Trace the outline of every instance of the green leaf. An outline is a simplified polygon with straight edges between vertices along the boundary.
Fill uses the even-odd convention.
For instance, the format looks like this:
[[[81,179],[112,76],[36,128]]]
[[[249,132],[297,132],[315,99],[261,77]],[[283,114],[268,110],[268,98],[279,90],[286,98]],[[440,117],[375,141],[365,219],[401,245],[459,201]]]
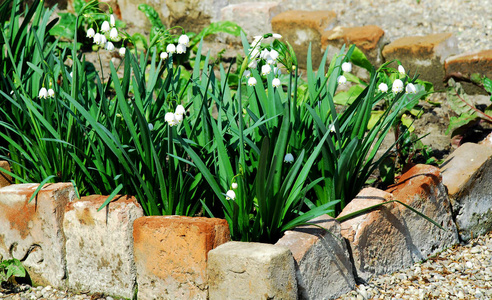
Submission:
[[[25,277],[26,275],[26,271],[19,260],[14,258],[6,261],[7,279],[11,278],[12,276],[15,277]],[[2,264],[5,263],[4,261]]]
[[[372,65],[365,55],[358,47],[354,47],[354,50],[350,58],[353,64],[363,68],[370,72],[372,72],[373,67]]]
[[[492,80],[486,77],[484,77],[482,81],[484,87],[486,91],[490,94],[492,94]]]
[[[340,92],[335,95],[333,99],[334,103],[338,104],[339,105],[348,105],[352,104],[355,99],[364,91],[363,87],[359,85],[353,85],[348,91]]]

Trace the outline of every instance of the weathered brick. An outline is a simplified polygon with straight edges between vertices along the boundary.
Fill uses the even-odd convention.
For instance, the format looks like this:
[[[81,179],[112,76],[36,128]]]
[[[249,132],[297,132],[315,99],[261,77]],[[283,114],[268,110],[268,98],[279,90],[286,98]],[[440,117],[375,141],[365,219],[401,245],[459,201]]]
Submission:
[[[347,47],[354,44],[363,52],[371,63],[377,66],[381,64],[382,60],[381,55],[381,51],[383,44],[384,30],[375,25],[366,25],[368,26],[356,27],[342,27],[338,26],[331,30],[323,33],[321,37],[321,46],[324,50],[328,48],[330,56],[337,54],[344,43]]]
[[[65,287],[66,272],[65,241],[62,226],[66,204],[74,199],[74,189],[71,183],[57,183],[53,184],[46,184],[32,201],[28,202],[39,184],[17,184],[4,187],[0,189],[0,255],[5,259],[12,257],[22,260],[34,284],[43,285],[49,285],[61,288]]]
[[[284,235],[275,245],[284,246],[290,249],[296,262],[296,275],[298,286],[299,299],[315,299],[322,295],[326,299],[333,299],[350,291],[355,288],[355,282],[352,270],[352,266],[346,246],[340,233],[340,224],[333,218],[326,215],[314,219],[309,222],[317,226],[301,226],[292,230],[286,231]]]
[[[266,33],[272,32],[271,21],[273,17],[281,12],[281,9],[278,2],[245,2],[237,4],[229,5],[221,9],[221,19],[234,22],[240,26],[251,40],[253,36],[262,35]],[[240,37],[235,38],[227,34],[227,38],[240,43]]]
[[[445,72],[447,77],[455,75],[462,76],[466,78],[470,78],[472,74],[477,73],[483,76],[487,76],[488,78],[492,78],[492,49],[471,53],[467,53],[450,57],[445,60]],[[471,94],[486,94],[486,92],[480,88],[470,83],[463,82],[463,87],[466,93]]]
[[[5,173],[0,170],[0,188],[7,186],[11,184],[12,184],[12,176],[9,175]],[[0,161],[0,167],[10,172],[10,166],[8,162],[6,161]]]
[[[475,236],[487,233],[492,230],[492,191],[490,188],[492,185],[492,147],[486,144],[482,145],[471,143],[465,143],[454,151],[441,166],[443,181],[447,188],[460,238],[465,241]]]
[[[283,246],[277,246],[269,244],[238,242],[230,242],[224,244],[209,252],[208,272],[209,276],[209,299],[213,300],[220,299],[297,299],[297,288],[295,272],[294,260],[289,249]]]
[[[229,228],[227,222],[221,219],[175,216],[165,216],[143,217],[137,219],[134,224],[134,244],[135,262],[137,267],[138,299],[207,299],[207,255],[210,250],[230,240]]]
[[[92,195],[67,204],[63,226],[66,238],[66,252],[68,279],[69,287],[75,290],[97,292],[132,299],[135,293],[137,274],[133,255],[133,222],[138,218],[143,216],[143,210],[134,197],[118,196],[104,208],[98,212],[99,207],[103,204],[108,196]]]
[[[397,205],[396,208],[400,210],[400,214],[402,218],[402,222],[407,228],[411,243],[411,247],[414,247],[412,254],[414,260],[419,261],[424,259],[454,245],[459,243],[458,233],[453,218],[451,206],[446,189],[442,181],[442,177],[439,168],[429,165],[418,164],[411,168],[400,177],[399,182],[387,190],[389,192],[393,194],[394,198],[404,203],[430,218],[445,229],[443,230],[423,218],[402,205]]]
[[[272,28],[273,32],[281,34],[284,40],[289,42],[292,46],[296,54],[299,65],[305,67],[308,47],[311,42],[313,66],[317,69],[324,53],[321,46],[321,34],[334,28],[337,22],[335,12],[331,11],[307,11],[291,10],[279,14],[272,19]]]
[[[401,62],[407,72],[410,71],[411,77],[416,73],[420,74],[419,79],[425,80],[434,84],[434,89],[439,90],[443,89],[444,85],[443,81],[445,76],[444,65],[444,60],[453,55],[459,53],[456,38],[450,33],[439,33],[425,36],[416,36],[404,37],[396,40],[383,48],[382,54],[385,61],[398,60]]]

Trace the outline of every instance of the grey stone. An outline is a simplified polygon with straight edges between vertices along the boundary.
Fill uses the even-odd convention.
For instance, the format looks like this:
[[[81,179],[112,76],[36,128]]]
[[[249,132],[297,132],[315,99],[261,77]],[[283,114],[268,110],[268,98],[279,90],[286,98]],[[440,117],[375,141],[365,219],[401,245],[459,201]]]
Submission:
[[[492,186],[492,145],[482,144],[465,143],[452,153],[441,167],[443,181],[447,188],[460,238],[465,242],[475,236],[484,234],[492,230],[492,189],[489,188]]]
[[[260,243],[228,242],[212,250],[208,254],[208,264],[207,269],[209,281],[209,299],[213,300],[218,299],[297,299],[297,286],[296,282],[294,260],[290,251],[286,247]]]
[[[98,208],[104,203],[106,196],[93,195],[68,204],[63,225],[66,237],[68,282],[70,288],[80,291],[100,292],[107,294],[128,298],[133,298],[136,287],[136,269],[133,254],[133,221],[144,214],[141,207],[133,197],[122,196],[98,212]]]
[[[285,246],[290,249],[296,262],[296,271],[299,299],[333,299],[356,288],[352,270],[352,266],[345,242],[340,233],[340,224],[333,218],[325,215],[309,221],[325,229],[314,226],[302,226],[286,232],[276,245]]]
[[[65,242],[62,226],[65,205],[74,199],[74,189],[71,183],[57,183],[55,184],[47,184],[42,188],[34,199],[29,204],[29,199],[40,184],[17,184],[4,187],[0,189],[0,256],[4,259],[16,258],[22,261],[35,285],[50,285],[61,288],[65,286],[66,273]]]

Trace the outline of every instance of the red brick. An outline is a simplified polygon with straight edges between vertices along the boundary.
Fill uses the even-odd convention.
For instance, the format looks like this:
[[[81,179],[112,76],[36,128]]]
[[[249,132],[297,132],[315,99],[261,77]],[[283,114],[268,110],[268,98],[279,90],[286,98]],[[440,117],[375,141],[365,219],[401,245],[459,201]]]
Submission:
[[[372,64],[377,65],[381,64],[381,54],[384,32],[381,28],[375,25],[366,25],[368,26],[356,27],[340,27],[338,26],[332,30],[324,32],[321,37],[321,43],[322,49],[330,49],[332,46],[338,49],[332,52],[336,54],[344,43],[347,47],[354,44],[363,52]]]
[[[463,76],[469,79],[472,74],[477,73],[482,76],[486,76],[492,79],[492,49],[472,53],[468,53],[447,58],[445,62],[445,68],[446,76],[448,77],[454,74]],[[465,90],[468,94],[478,94],[476,93],[487,94],[482,89],[475,86],[471,84],[464,82],[463,86]]]
[[[416,73],[420,74],[419,79],[425,80],[434,83],[434,90],[440,90],[444,88],[443,80],[445,75],[444,68],[444,61],[449,57],[458,53],[457,42],[456,38],[450,33],[440,33],[424,36],[416,36],[404,37],[396,40],[383,48],[382,54],[385,61],[398,60],[401,62],[407,72],[410,71],[411,77]]]
[[[311,42],[312,56],[313,66],[317,68],[324,52],[321,46],[321,35],[326,31],[333,29],[337,21],[335,12],[331,11],[309,11],[291,10],[279,14],[272,19],[272,28],[273,32],[281,34],[284,40],[291,44],[296,54],[300,66],[305,66],[308,47]]]
[[[160,297],[174,299],[206,299],[207,293],[207,255],[210,250],[230,240],[229,228],[226,220],[210,218],[197,218],[178,216],[142,217],[137,219],[134,224],[134,249],[138,278],[138,299],[153,299]]]

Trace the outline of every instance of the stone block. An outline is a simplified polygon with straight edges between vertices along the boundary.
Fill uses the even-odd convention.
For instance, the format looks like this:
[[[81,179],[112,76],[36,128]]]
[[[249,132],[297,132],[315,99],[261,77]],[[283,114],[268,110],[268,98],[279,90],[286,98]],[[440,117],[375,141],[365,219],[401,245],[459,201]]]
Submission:
[[[0,188],[7,186],[11,184],[12,184],[12,177],[6,173],[5,173],[0,170]],[[10,172],[11,170],[8,161],[0,161],[0,167]]]
[[[444,61],[452,55],[459,53],[457,39],[450,33],[441,33],[424,36],[416,36],[404,37],[396,40],[383,48],[382,54],[385,61],[398,60],[402,63],[408,74],[409,70],[412,77],[416,73],[420,74],[419,79],[425,80],[433,83],[436,91],[444,89],[444,85],[443,81],[445,76]]]
[[[324,299],[334,299],[354,289],[355,287],[355,281],[352,270],[352,264],[343,238],[340,233],[340,224],[333,218],[325,215],[314,219],[309,222],[318,225],[316,226],[302,226],[298,227],[293,230],[286,231],[284,235],[275,245],[284,246],[288,248],[292,253],[296,263],[296,274],[299,299],[317,299],[322,295]],[[323,229],[316,227],[320,225]]]
[[[137,219],[134,224],[134,244],[135,262],[137,267],[138,299],[207,299],[207,255],[210,250],[230,240],[229,228],[227,222],[221,219],[177,216],[165,216],[143,217]]]
[[[309,11],[291,10],[280,13],[273,18],[271,23],[273,32],[283,35],[283,40],[289,42],[292,46],[296,54],[299,66],[306,67],[307,58],[308,45],[311,44],[312,59],[313,67],[317,69],[324,53],[321,46],[321,35],[325,32],[333,29],[337,23],[335,11]]]
[[[261,35],[272,32],[271,21],[273,17],[281,12],[281,10],[278,2],[243,2],[236,4],[229,5],[221,9],[221,19],[234,22],[240,26],[245,32],[249,38],[250,42],[254,36]],[[238,37],[227,36],[227,38],[236,42],[240,42],[240,38]]]
[[[39,285],[49,285],[60,288],[65,287],[66,272],[65,241],[62,225],[66,204],[74,199],[74,189],[71,183],[57,183],[45,185],[30,203],[29,199],[40,184],[17,184],[4,187],[0,189],[0,256],[6,259],[14,257],[20,260],[26,268],[34,284]]]
[[[98,212],[99,207],[105,202],[107,196],[93,195],[80,198],[80,200],[67,204],[63,226],[66,238],[66,252],[68,279],[68,284],[71,289],[79,291],[89,291],[93,293],[102,293],[131,299],[135,295],[137,274],[133,254],[133,222],[138,218],[143,216],[143,210],[134,197],[124,196],[117,196],[104,208]]]
[[[453,56],[447,58],[444,65],[445,69],[446,77],[450,77],[454,75],[462,76],[466,78],[470,78],[472,74],[477,73],[483,76],[487,76],[488,78],[492,78],[492,48],[491,50],[487,50]],[[471,83],[463,82],[463,86],[466,93],[471,94],[485,94],[484,90],[475,86]]]
[[[410,169],[401,176],[398,183],[387,190],[389,192],[393,194],[394,198],[422,213],[444,228],[443,230],[423,218],[402,205],[398,204],[395,208],[399,209],[402,223],[408,230],[407,244],[412,252],[413,261],[421,261],[450,247],[459,243],[457,228],[453,220],[451,207],[447,192],[442,180],[441,174],[439,168],[429,165],[418,164]]]
[[[452,207],[455,220],[459,235],[461,240],[466,241],[470,239],[474,236],[485,234],[492,230],[492,191],[490,188],[492,185],[492,146],[484,144],[465,143],[455,150],[441,166],[441,171],[444,183],[447,188]]]
[[[230,242],[224,244],[209,252],[209,259],[207,268],[209,277],[209,299],[213,300],[220,299],[297,299],[297,288],[295,272],[294,260],[291,253],[287,247],[260,243]]]
[[[375,25],[366,25],[368,26],[354,27],[342,27],[338,26],[331,30],[323,33],[321,37],[321,46],[324,51],[328,48],[330,57],[339,53],[340,49],[344,44],[348,47],[354,43],[366,56],[373,65],[378,66],[382,63],[381,51],[383,47],[384,30]]]

